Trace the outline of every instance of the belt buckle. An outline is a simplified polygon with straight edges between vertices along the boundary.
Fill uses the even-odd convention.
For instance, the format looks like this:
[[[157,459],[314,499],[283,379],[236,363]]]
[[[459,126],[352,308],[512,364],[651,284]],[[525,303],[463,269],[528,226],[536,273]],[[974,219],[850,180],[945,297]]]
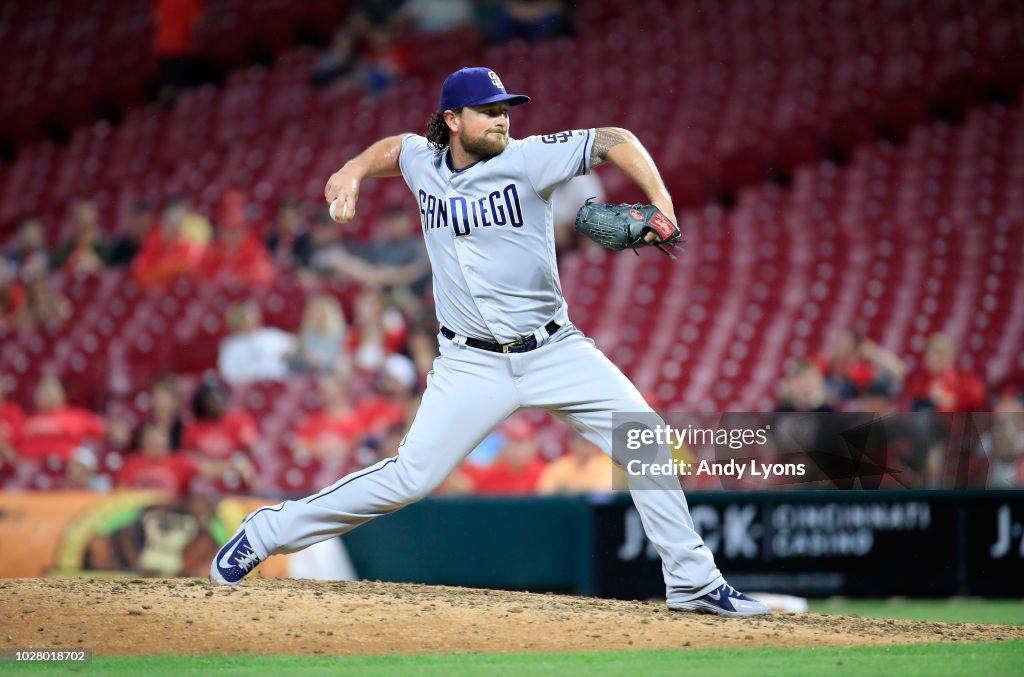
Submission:
[[[526,339],[519,339],[519,340],[506,344],[501,345],[502,353],[507,353],[512,352],[512,349],[520,346],[524,344]]]

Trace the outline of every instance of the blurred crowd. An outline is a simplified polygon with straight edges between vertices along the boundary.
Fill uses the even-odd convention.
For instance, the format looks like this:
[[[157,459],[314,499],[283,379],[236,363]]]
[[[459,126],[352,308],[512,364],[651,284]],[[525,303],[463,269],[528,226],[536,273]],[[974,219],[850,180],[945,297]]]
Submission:
[[[120,267],[148,296],[165,296],[177,281],[257,289],[269,285],[281,274],[293,276],[305,289],[305,306],[296,332],[264,324],[259,302],[244,298],[225,307],[225,335],[218,347],[216,367],[198,379],[174,374],[159,375],[135,401],[145,401],[142,420],[71,403],[65,384],[44,367],[29,402],[9,399],[0,377],[0,479],[16,477],[22,472],[45,471],[46,480],[20,484],[29,488],[83,488],[102,491],[120,487],[158,489],[179,494],[250,491],[259,486],[261,424],[240,395],[271,384],[298,380],[315,388],[307,416],[289,423],[287,464],[322,467],[327,482],[394,453],[411,422],[437,350],[437,327],[431,306],[429,267],[413,214],[396,204],[381,211],[369,240],[340,242],[338,228],[322,209],[284,197],[267,224],[253,218],[246,194],[229,190],[208,217],[195,210],[187,196],[173,195],[159,206],[137,201],[122,233],[113,237],[90,200],[73,205],[64,228],[49,228],[36,218],[26,219],[3,251],[2,330],[20,334],[58,330],[74,315],[72,302],[58,291],[57,277],[89,278]],[[597,447],[579,438],[563,442],[565,454],[550,461],[552,445],[543,454],[534,422],[518,416],[494,432],[440,491],[448,493],[518,493],[611,490],[611,462]],[[359,292],[347,301],[335,294],[337,280],[350,282]],[[67,235],[48,243],[47,232]]]
[[[444,39],[461,39],[468,43],[495,44],[513,39],[532,42],[570,34],[573,27],[569,4],[564,0],[398,0],[379,1],[359,0],[353,3],[346,21],[336,29],[326,50],[310,76],[310,83],[317,87],[362,88],[372,96],[378,95],[413,72],[418,60],[410,36],[415,36],[445,35]]]
[[[280,200],[272,217],[263,221],[246,194],[229,190],[209,213],[197,209],[187,194],[170,195],[160,203],[136,200],[116,229],[105,223],[98,205],[87,199],[72,205],[65,223],[46,223],[35,217],[24,218],[13,237],[0,244],[0,335],[65,335],[76,320],[75,300],[67,296],[59,280],[96,277],[120,269],[149,297],[160,296],[181,279],[209,287],[266,288],[282,272],[294,277],[306,291],[301,323],[295,332],[265,325],[256,295],[231,304],[224,312],[225,336],[218,347],[216,369],[203,375],[166,373],[150,379],[150,388],[131,393],[143,420],[77,396],[80,384],[44,364],[30,395],[9,393],[7,376],[0,373],[0,484],[38,488],[78,487],[105,490],[117,486],[159,488],[177,493],[251,490],[260,486],[262,423],[242,398],[250,386],[299,379],[315,385],[309,417],[289,422],[288,461],[303,467],[319,464],[338,476],[393,452],[409,424],[437,349],[426,256],[411,212],[397,205],[383,209],[370,241],[341,243],[338,229],[323,210],[287,196]],[[415,71],[414,41],[430,35],[461,38],[468,44],[493,44],[515,39],[531,42],[572,34],[571,5],[564,0],[355,0],[308,78],[312,88],[356,89],[375,97]],[[203,0],[153,0],[153,50],[160,63],[159,100],[171,105],[181,90],[223,77],[202,55],[198,38],[208,10]],[[473,459],[443,490],[452,492],[534,491],[544,467],[531,423],[522,420],[489,436]],[[608,461],[580,439],[565,449],[585,468]],[[589,472],[581,490],[610,488],[610,473]],[[551,492],[573,485],[572,477],[554,478],[562,461],[542,484]],[[361,290],[354,299],[340,297],[330,283],[341,279]],[[586,176],[576,192],[603,196],[595,179]],[[571,214],[560,217],[560,233],[571,233]]]
[[[143,421],[73,402],[72,385],[44,369],[30,398],[11,398],[0,373],[0,483],[28,472],[48,470],[46,485],[30,481],[21,485],[38,488],[156,488],[179,494],[236,491],[287,491],[265,481],[264,423],[242,396],[269,383],[313,384],[312,408],[288,425],[286,463],[298,468],[320,468],[317,480],[327,483],[394,453],[412,420],[438,348],[428,265],[415,214],[402,204],[388,205],[368,228],[369,240],[344,241],[324,209],[284,195],[266,220],[246,193],[232,189],[206,215],[185,194],[172,195],[159,204],[137,200],[119,229],[110,228],[90,199],[71,205],[66,224],[45,223],[34,217],[25,218],[10,241],[0,243],[0,328],[7,334],[56,333],[73,320],[75,307],[56,282],[59,276],[89,277],[120,268],[148,295],[160,295],[181,279],[212,287],[266,288],[282,274],[294,277],[307,293],[296,331],[266,324],[255,296],[229,304],[222,320],[228,331],[217,349],[216,369],[201,376],[165,373],[147,383]],[[1024,388],[988,386],[980,375],[962,366],[952,340],[941,332],[930,337],[920,365],[913,365],[856,330],[846,329],[832,337],[825,353],[800,360],[778,384],[777,414],[868,413],[895,421],[887,430],[891,448],[883,463],[892,485],[913,488],[1024,486]],[[490,44],[512,39],[535,41],[572,33],[572,16],[565,0],[356,0],[308,78],[312,87],[355,88],[376,96],[412,73],[416,65],[409,36],[466,32],[466,38]],[[596,446],[576,435],[558,432],[529,414],[516,415],[483,440],[439,491],[458,494],[599,492],[613,490],[613,464]],[[204,4],[195,0],[155,1],[156,50],[163,60],[164,100],[197,80],[192,54]],[[587,175],[564,185],[554,197],[557,253],[595,247],[572,229],[576,206],[589,198],[605,199],[599,175]],[[773,447],[771,460],[800,460],[802,451]],[[341,279],[359,290],[353,299],[339,296],[332,284]],[[726,482],[692,480],[691,489],[731,488]],[[987,417],[967,419],[944,416],[956,412],[987,412]],[[703,450],[683,448],[678,453],[697,460]],[[819,480],[829,479],[828,469],[816,464]]]
[[[86,200],[71,207],[64,238],[49,244],[41,221],[27,218],[2,256],[1,320],[7,332],[37,332],[59,327],[71,314],[71,302],[57,291],[55,275],[91,276],[122,267],[146,293],[158,296],[183,277],[213,286],[227,284],[256,289],[287,273],[304,285],[306,303],[296,332],[264,324],[259,303],[243,297],[224,311],[225,335],[217,350],[217,368],[196,381],[166,373],[150,383],[144,420],[131,420],[71,404],[62,381],[43,370],[30,402],[16,402],[0,393],[0,467],[15,477],[24,463],[61,471],[37,488],[157,488],[180,494],[275,489],[260,480],[262,422],[239,395],[256,385],[302,379],[316,389],[304,418],[288,422],[287,463],[323,470],[317,480],[325,483],[393,454],[411,422],[437,350],[427,260],[414,215],[398,204],[378,215],[371,240],[342,242],[324,210],[284,197],[267,224],[253,218],[246,194],[229,190],[208,218],[194,210],[187,196],[171,196],[163,205],[135,204],[126,230],[109,238],[94,204]],[[1024,391],[1010,387],[989,391],[980,375],[960,366],[952,340],[942,333],[931,336],[918,369],[855,330],[839,331],[823,353],[798,362],[779,385],[776,414],[868,413],[891,418],[883,485],[917,488],[1024,486]],[[518,414],[486,438],[438,491],[459,494],[596,492],[613,490],[613,464],[595,445],[564,430],[552,436],[549,426],[528,414]],[[954,412],[990,412],[987,418],[974,417],[971,431],[943,416]],[[340,278],[353,284],[359,293],[346,302],[329,285]],[[690,479],[691,489],[731,488],[728,481]],[[773,459],[791,462],[804,452],[775,447]],[[831,480],[829,469],[816,466],[818,475],[807,480]],[[696,459],[703,451],[678,449]],[[919,412],[921,416],[899,418],[900,412]]]
[[[904,359],[851,328],[836,332],[824,354],[798,361],[778,387],[777,413],[825,414],[851,412],[869,413],[889,422],[885,429],[888,450],[880,461],[894,471],[888,474],[893,486],[931,488],[971,486],[997,488],[1024,486],[1024,387],[1012,383],[989,389],[980,374],[961,366],[953,340],[943,332],[933,333],[928,339],[919,368],[911,370]],[[955,416],[956,412],[976,412],[971,418]]]
[[[334,29],[309,77],[310,85],[317,88],[359,91],[375,98],[394,85],[412,75],[427,61],[419,51],[424,39],[436,36],[441,40],[460,40],[465,46],[492,45],[512,40],[534,42],[573,34],[572,5],[566,0],[356,0],[348,4],[344,21]],[[153,0],[150,14],[153,26],[153,52],[159,64],[159,77],[152,97],[170,105],[183,89],[208,83],[221,84],[225,77],[223,65],[202,54],[199,37],[206,15],[206,3],[202,0]],[[272,57],[257,50],[247,56],[255,63],[269,62]]]

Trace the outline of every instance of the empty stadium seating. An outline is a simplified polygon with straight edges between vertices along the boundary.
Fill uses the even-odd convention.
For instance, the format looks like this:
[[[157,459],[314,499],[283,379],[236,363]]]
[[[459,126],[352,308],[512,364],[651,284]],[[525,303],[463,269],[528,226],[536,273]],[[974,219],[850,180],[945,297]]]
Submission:
[[[478,51],[468,35],[418,37],[415,52],[422,59],[420,73],[374,101],[349,93],[309,90],[305,81],[318,55],[307,47],[283,51],[272,69],[252,67],[233,72],[223,89],[191,90],[170,111],[156,106],[133,108],[118,128],[103,122],[76,128],[66,149],[44,143],[25,147],[0,187],[0,239],[23,214],[37,213],[60,225],[70,203],[84,191],[97,196],[109,227],[118,226],[133,195],[157,200],[173,191],[188,191],[207,210],[226,188],[245,186],[265,209],[285,190],[318,200],[324,176],[373,137],[408,130],[421,130],[436,98],[437,81],[454,66],[480,59],[499,70],[511,88],[529,89],[535,103],[516,111],[513,129],[522,134],[567,127],[617,124],[633,128],[652,148],[682,206],[702,204],[722,190],[733,190],[820,156],[827,148],[847,152],[880,129],[900,133],[939,104],[953,114],[992,90],[1015,94],[1024,80],[1021,5],[1003,0],[973,3],[935,2],[922,14],[909,2],[786,3],[772,0],[625,3],[603,0],[580,4],[580,38],[529,45],[515,42]],[[391,189],[370,188],[363,214],[369,219]],[[229,21],[211,20],[217,39],[235,44]],[[233,16],[239,8],[211,2],[211,14]],[[271,0],[264,0],[245,11],[279,11]],[[613,196],[629,191],[620,180],[610,186]],[[310,2],[294,9],[297,16],[323,3]],[[666,27],[639,33],[637,25]]]
[[[121,108],[142,103],[147,85],[157,76],[158,64],[153,52],[152,0],[98,0],[87,3],[50,0],[43,2],[9,2],[0,4],[0,59],[5,65],[5,76],[0,83],[0,136],[22,141],[40,137],[47,123],[74,125],[93,119],[105,106]],[[244,64],[255,49],[272,55],[294,45],[303,28],[326,38],[344,14],[347,3],[330,0],[212,0],[205,3],[206,10],[196,38],[198,54],[228,68]]]
[[[318,55],[308,47],[283,50],[273,68],[249,67],[233,71],[222,89],[206,87],[185,92],[173,108],[133,107],[118,127],[102,122],[76,127],[66,148],[45,141],[21,147],[17,163],[0,169],[0,243],[25,214],[40,214],[51,224],[50,242],[58,242],[71,203],[84,196],[96,197],[109,231],[119,228],[133,199],[185,191],[208,214],[225,189],[243,186],[266,216],[284,192],[322,201],[323,181],[340,163],[378,136],[421,128],[435,104],[438,80],[455,65],[478,59],[499,71],[510,90],[525,90],[535,101],[513,113],[516,134],[608,124],[630,127],[649,146],[676,197],[688,251],[676,263],[650,249],[640,257],[589,250],[567,254],[560,270],[573,318],[637,384],[670,411],[761,410],[772,406],[778,379],[795,359],[820,353],[833,331],[856,324],[885,346],[917,362],[930,331],[949,330],[968,362],[992,384],[1024,368],[1024,114],[1014,102],[1022,83],[1021,5],[1000,0],[965,3],[941,0],[916,13],[917,4],[894,1],[809,3],[770,0],[579,3],[579,37],[532,45],[509,43],[476,52],[472,40],[421,40],[422,71],[374,101],[352,92],[311,90],[305,81]],[[58,332],[0,333],[0,370],[13,385],[13,397],[26,403],[41,372],[68,376],[74,401],[137,419],[146,413],[144,393],[155,376],[169,370],[192,380],[215,363],[227,302],[254,293],[269,324],[295,330],[307,292],[288,274],[263,289],[219,288],[181,281],[162,294],[146,293],[116,270],[95,278],[59,276],[59,288],[74,304],[74,318]],[[320,481],[323,469],[289,458],[289,434],[309,404],[310,383],[300,379],[282,385],[258,384],[235,393],[235,402],[258,415],[265,436],[258,451],[261,489],[307,490]],[[384,204],[407,199],[404,183],[366,183],[358,218],[343,234],[362,238]],[[17,117],[72,89],[54,88],[50,94],[4,81],[19,92],[0,109]],[[50,9],[16,10],[0,7],[0,26],[56,20]],[[612,199],[640,197],[620,174],[601,169]],[[208,28],[209,36],[227,35],[242,6],[237,2]],[[32,62],[34,49],[25,38],[0,45]],[[25,483],[28,476],[0,466],[0,482]],[[735,194],[735,208],[726,210],[711,200],[725,191]],[[561,441],[556,434],[544,443],[556,454]],[[333,290],[348,301],[354,289]],[[280,32],[267,41],[285,47]]]

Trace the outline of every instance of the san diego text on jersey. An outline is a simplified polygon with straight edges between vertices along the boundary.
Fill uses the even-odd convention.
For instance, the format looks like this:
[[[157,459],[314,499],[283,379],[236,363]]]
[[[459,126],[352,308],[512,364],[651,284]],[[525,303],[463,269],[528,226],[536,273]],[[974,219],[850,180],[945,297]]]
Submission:
[[[524,223],[519,191],[515,183],[510,183],[503,188],[479,197],[467,197],[455,195],[444,198],[429,194],[422,189],[418,190],[419,209],[424,232],[437,228],[452,227],[456,236],[469,235],[471,228],[509,225],[515,228],[522,227]]]

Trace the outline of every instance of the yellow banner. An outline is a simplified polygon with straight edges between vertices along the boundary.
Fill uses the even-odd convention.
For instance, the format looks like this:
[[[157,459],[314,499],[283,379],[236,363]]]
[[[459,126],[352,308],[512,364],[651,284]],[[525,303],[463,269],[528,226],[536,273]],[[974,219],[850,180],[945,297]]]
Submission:
[[[135,491],[106,494],[72,491],[53,492],[0,492],[0,577],[136,575],[208,577],[210,563],[221,544],[230,537],[247,514],[259,507],[269,504],[268,500],[249,497],[226,497],[216,500],[196,497],[182,498],[155,492]],[[288,574],[287,556],[273,556],[260,566],[259,571],[263,576],[282,577]]]

